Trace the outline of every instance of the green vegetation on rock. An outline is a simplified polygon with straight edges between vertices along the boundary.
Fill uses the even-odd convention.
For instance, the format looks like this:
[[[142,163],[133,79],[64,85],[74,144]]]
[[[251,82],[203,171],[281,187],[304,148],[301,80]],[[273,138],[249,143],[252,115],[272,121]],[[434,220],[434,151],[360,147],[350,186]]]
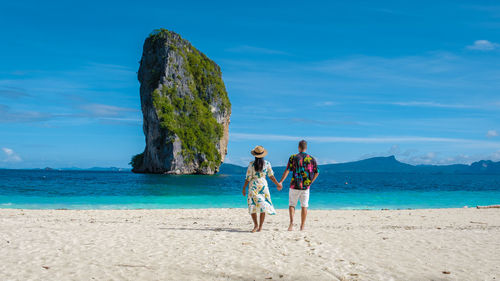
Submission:
[[[229,99],[222,79],[221,78],[221,72],[219,66],[217,65],[202,53],[196,50],[191,46],[187,51],[188,70],[194,78],[190,88],[192,92],[198,92],[202,98],[206,100],[215,99],[221,100],[220,110],[225,111],[230,105]],[[208,95],[211,91],[215,96],[212,97]],[[185,51],[180,53],[184,55]],[[208,88],[213,87],[213,90]]]
[[[144,153],[140,153],[132,157],[130,162],[128,163],[134,168],[138,167],[142,164],[144,157]]]
[[[202,164],[213,167],[220,164],[220,155],[215,145],[222,136],[222,125],[217,122],[210,110],[207,102],[198,97],[192,99],[179,97],[175,88],[163,88],[162,91],[156,90],[153,93],[153,103],[158,113],[161,127],[167,129],[170,133],[178,136],[182,143],[183,151],[183,155],[188,161],[192,161],[197,154],[205,155],[206,159]]]

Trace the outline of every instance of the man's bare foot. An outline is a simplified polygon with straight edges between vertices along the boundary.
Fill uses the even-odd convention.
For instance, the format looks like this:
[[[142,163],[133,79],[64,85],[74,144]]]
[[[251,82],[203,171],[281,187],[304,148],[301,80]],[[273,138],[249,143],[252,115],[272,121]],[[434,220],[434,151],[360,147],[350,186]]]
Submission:
[[[262,230],[262,226],[258,228],[257,232],[260,232]]]
[[[292,222],[289,226],[288,231],[292,231],[293,229],[293,224]]]
[[[257,231],[258,231],[259,227],[258,229],[258,226],[254,226],[254,227],[251,232],[253,233]]]
[[[306,226],[302,225],[301,224],[300,231],[302,231],[306,228],[304,227]]]

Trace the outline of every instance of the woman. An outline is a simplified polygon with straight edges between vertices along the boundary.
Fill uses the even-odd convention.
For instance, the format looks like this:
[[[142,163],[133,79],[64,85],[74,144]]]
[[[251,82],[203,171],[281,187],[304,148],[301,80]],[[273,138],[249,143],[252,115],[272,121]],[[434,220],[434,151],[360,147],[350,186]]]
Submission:
[[[249,186],[247,201],[250,215],[251,215],[254,225],[252,232],[261,232],[264,221],[266,212],[271,215],[275,215],[275,210],[272,203],[266,178],[267,175],[276,185],[278,190],[282,190],[282,185],[276,180],[270,163],[264,160],[264,156],[267,156],[267,151],[261,146],[257,146],[250,152],[256,159],[250,163],[246,174],[246,178],[242,192],[245,197],[246,195],[246,188],[248,184]],[[257,213],[260,213],[260,218],[259,223],[257,223]]]

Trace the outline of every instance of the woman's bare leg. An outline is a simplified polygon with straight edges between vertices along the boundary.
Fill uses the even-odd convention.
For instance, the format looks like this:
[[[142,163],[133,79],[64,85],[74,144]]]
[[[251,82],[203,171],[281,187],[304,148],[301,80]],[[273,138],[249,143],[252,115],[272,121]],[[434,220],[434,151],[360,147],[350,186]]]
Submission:
[[[265,218],[265,213],[263,212],[261,213],[260,214],[260,220],[259,227],[257,231],[259,231],[259,233],[262,229]]]
[[[252,231],[250,232],[256,232],[258,229],[259,228],[257,220],[257,215],[256,213],[252,213],[251,215],[254,225],[254,227]]]

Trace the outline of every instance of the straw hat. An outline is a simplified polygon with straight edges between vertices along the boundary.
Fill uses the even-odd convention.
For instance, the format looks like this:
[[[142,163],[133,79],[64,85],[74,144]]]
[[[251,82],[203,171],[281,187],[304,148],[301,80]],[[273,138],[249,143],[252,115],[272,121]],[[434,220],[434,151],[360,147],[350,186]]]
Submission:
[[[262,158],[267,155],[267,150],[262,146],[256,146],[251,152],[251,154],[255,156],[257,158]]]

